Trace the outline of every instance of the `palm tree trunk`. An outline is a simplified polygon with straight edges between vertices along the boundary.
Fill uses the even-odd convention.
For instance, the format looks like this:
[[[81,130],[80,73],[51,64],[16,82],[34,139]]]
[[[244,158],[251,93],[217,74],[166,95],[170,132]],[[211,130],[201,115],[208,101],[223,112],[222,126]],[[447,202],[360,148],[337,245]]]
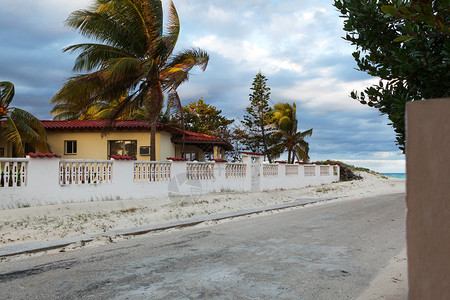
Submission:
[[[160,82],[156,80],[153,80],[154,84],[151,87],[148,101],[150,101],[150,107],[149,118],[151,125],[151,134],[150,139],[151,137],[150,160],[152,161],[156,161],[156,131],[157,119],[160,112],[162,108],[163,98],[161,86]]]
[[[156,161],[156,122],[154,122],[151,124],[150,141],[150,160],[152,161]]]

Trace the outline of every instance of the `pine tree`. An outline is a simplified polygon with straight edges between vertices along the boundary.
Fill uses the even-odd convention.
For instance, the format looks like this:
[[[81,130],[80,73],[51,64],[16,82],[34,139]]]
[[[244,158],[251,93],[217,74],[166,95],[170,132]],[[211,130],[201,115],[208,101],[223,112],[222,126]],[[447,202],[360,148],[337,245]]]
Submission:
[[[246,110],[247,113],[244,117],[244,121],[242,122],[246,128],[247,135],[243,143],[251,152],[262,152],[271,163],[271,158],[268,151],[270,145],[269,138],[272,131],[271,116],[271,107],[269,106],[270,92],[270,88],[266,86],[267,78],[259,72],[254,78],[251,89],[253,92],[249,96],[250,105]]]

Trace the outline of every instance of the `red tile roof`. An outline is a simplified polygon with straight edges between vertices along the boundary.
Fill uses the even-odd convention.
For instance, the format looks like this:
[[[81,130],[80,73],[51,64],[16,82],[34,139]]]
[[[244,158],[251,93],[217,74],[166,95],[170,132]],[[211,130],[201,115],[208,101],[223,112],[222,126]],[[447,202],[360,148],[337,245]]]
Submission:
[[[181,158],[167,157],[167,160],[176,161],[187,161],[187,159],[185,158]]]
[[[108,123],[108,120],[64,120],[60,121],[52,120],[41,120],[41,122],[47,131],[102,131]],[[219,145],[223,147],[227,150],[231,150],[234,148],[227,140],[204,134],[189,131],[185,131],[185,137],[184,139],[185,143],[198,144],[208,144]],[[143,120],[116,120],[111,125],[111,130],[145,130],[149,131],[151,129],[150,122]],[[158,131],[166,131],[171,133],[175,136],[171,140],[176,143],[180,143],[182,138],[182,130],[166,124],[157,123],[156,126]]]
[[[41,122],[47,131],[65,131],[70,130],[74,131],[83,130],[103,130],[108,123],[108,120],[64,120],[60,121],[54,120],[41,120]],[[151,130],[150,122],[143,120],[116,120],[111,124],[111,128],[115,130]],[[180,130],[166,124],[156,123],[157,130],[161,130],[173,132],[179,132]]]
[[[255,152],[241,152],[241,154],[244,154],[254,156],[264,156],[264,155],[263,153]]]
[[[136,158],[134,157],[119,155],[109,155],[109,158],[116,160],[136,160]]]
[[[31,152],[27,154],[26,155],[32,158],[46,158],[44,157],[53,158],[51,157],[61,158],[61,156],[57,154],[47,153],[35,153]]]

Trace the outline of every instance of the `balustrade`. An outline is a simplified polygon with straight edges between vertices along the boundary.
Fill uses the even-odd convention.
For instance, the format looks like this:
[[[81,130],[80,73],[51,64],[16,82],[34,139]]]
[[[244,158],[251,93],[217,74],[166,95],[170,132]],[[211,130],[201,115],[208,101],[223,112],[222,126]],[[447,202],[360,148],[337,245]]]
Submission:
[[[315,170],[315,166],[313,165],[305,165],[304,168],[304,172],[305,176],[315,176],[316,174]]]
[[[246,177],[246,169],[247,165],[246,164],[232,163],[228,163],[227,165],[226,163],[225,174],[226,178],[242,178]]]
[[[59,165],[59,171],[60,185],[83,184],[89,184],[112,183],[112,160],[81,160],[61,159]]]
[[[165,181],[170,180],[171,176],[171,166],[173,165],[169,162],[134,162],[134,182],[146,182]]]
[[[288,176],[297,176],[299,173],[299,166],[297,165],[286,165],[285,168],[285,175]]]
[[[0,188],[15,187],[22,187],[27,185],[28,169],[28,160],[21,158],[0,158]]]
[[[321,167],[320,165],[320,176],[329,176],[330,174],[330,166],[326,165],[322,165]]]
[[[197,180],[214,179],[214,163],[195,162],[197,163],[187,163],[186,166],[186,176],[188,180]]]
[[[263,167],[263,175],[264,177],[273,176],[278,176],[278,164],[264,164]]]

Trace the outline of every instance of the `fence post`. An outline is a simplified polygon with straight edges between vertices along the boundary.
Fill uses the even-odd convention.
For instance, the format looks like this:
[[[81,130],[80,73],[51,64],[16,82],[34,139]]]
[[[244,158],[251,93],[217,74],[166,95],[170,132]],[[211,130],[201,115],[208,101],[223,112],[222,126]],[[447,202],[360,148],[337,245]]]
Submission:
[[[59,166],[60,158],[55,156],[51,157],[46,156],[42,157],[37,156],[33,157],[27,156],[28,161],[27,188],[31,193],[29,195],[30,200],[39,199],[49,199],[57,198],[59,194],[60,188],[59,179],[60,181]]]
[[[110,159],[114,162],[112,162],[112,182],[119,190],[121,185],[125,185],[130,183],[134,181],[134,161],[132,160],[117,160],[113,158]]]
[[[216,181],[226,180],[226,176],[225,172],[226,168],[226,161],[215,161],[214,170],[214,176]]]
[[[284,180],[286,176],[286,164],[284,163],[278,163],[278,177],[280,180]]]
[[[246,175],[243,179],[245,182],[245,191],[252,191],[252,160],[250,155],[246,154],[242,154],[242,161],[245,165],[246,163]]]

